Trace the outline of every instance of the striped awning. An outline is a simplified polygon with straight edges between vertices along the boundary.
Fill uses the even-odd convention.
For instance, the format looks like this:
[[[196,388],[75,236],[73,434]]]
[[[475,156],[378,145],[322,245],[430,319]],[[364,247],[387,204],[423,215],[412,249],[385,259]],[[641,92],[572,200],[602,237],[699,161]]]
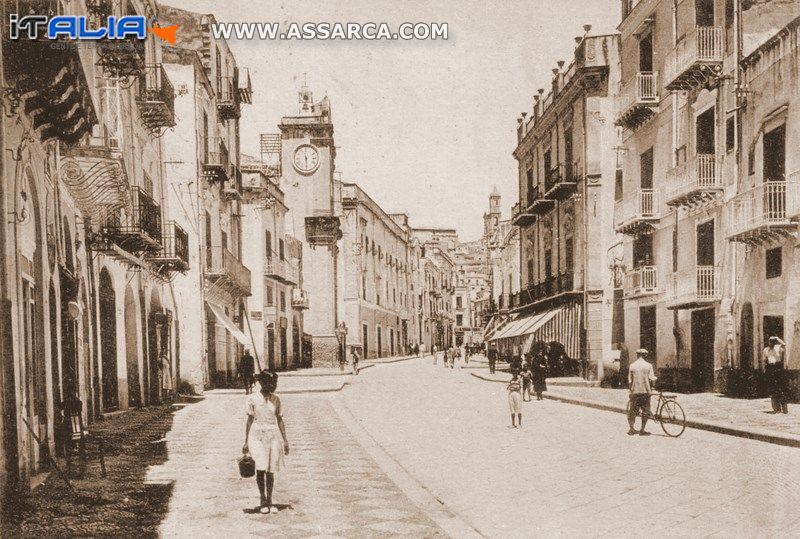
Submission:
[[[575,302],[560,307],[550,312],[553,315],[534,332],[534,340],[548,342],[560,342],[564,347],[567,355],[572,358],[579,358],[581,353],[580,346],[580,341],[581,307],[580,303]]]
[[[524,343],[523,350],[527,352],[535,341],[552,342],[559,342],[564,346],[568,357],[576,358],[580,356],[580,304],[576,302],[561,306],[547,311],[520,317],[510,322],[492,335],[489,340],[494,341],[502,341],[519,345]]]

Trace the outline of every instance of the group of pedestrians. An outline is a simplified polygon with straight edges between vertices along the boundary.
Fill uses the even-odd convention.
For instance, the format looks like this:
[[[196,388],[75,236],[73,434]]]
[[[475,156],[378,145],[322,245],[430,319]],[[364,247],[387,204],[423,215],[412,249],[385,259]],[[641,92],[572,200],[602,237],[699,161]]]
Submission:
[[[451,347],[446,347],[443,351],[442,356],[443,366],[446,368],[454,369],[456,361],[458,361],[462,356],[462,352],[459,346],[455,346]],[[432,347],[433,359],[433,363],[434,365],[438,364],[438,352],[435,345]],[[465,363],[468,363],[468,359],[465,358]]]
[[[533,352],[525,354],[525,359],[520,362],[512,362],[511,369],[512,378],[507,386],[509,405],[511,414],[512,428],[522,428],[522,402],[530,402],[533,393],[538,401],[543,400],[543,392],[547,390],[546,380],[547,372],[547,362],[543,346],[534,346]],[[490,360],[490,371],[492,371],[492,364]]]

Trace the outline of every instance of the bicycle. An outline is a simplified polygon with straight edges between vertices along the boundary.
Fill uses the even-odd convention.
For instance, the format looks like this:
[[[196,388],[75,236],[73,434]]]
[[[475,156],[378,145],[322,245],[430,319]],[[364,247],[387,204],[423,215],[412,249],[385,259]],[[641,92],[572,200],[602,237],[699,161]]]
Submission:
[[[685,414],[682,408],[677,402],[677,395],[668,394],[664,394],[662,390],[657,390],[657,393],[651,393],[649,396],[658,395],[655,413],[647,412],[647,418],[659,422],[664,433],[670,437],[679,437],[684,431],[686,427],[686,423]],[[630,413],[631,402],[629,399],[626,412]]]

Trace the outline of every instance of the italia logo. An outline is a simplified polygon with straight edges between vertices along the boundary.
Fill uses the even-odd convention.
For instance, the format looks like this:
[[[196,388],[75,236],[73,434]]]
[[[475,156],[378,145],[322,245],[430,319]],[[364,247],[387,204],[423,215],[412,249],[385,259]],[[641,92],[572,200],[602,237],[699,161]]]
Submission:
[[[9,37],[13,40],[18,40],[23,35],[32,40],[39,39],[40,28],[44,30],[43,35],[50,40],[65,39],[74,40],[122,40],[132,37],[144,40],[148,31],[169,44],[175,44],[177,40],[176,35],[179,26],[175,25],[163,27],[153,25],[148,28],[146,19],[142,16],[125,16],[119,17],[109,16],[105,25],[92,27],[86,16],[61,15],[52,17],[48,17],[44,15],[29,15],[21,17],[17,14],[9,14]]]

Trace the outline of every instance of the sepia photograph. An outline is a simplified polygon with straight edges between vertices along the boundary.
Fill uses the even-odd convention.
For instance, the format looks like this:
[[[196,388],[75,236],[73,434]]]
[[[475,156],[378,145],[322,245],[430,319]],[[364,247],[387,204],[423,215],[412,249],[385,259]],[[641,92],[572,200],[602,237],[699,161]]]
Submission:
[[[800,537],[800,0],[0,0],[0,537],[279,538]]]

